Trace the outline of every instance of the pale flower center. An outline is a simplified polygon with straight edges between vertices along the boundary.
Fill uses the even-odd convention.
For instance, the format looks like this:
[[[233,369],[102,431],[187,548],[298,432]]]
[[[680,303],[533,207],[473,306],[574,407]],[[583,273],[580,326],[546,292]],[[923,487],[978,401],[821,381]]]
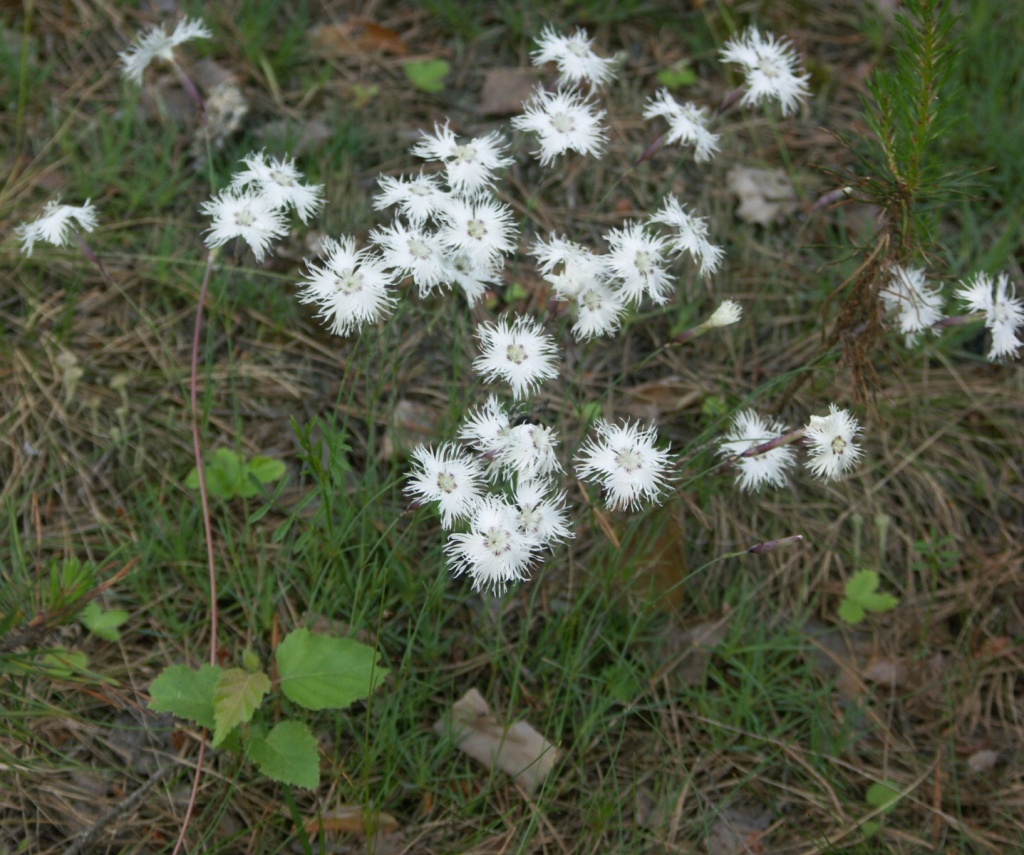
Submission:
[[[474,219],[467,222],[467,231],[470,237],[481,242],[486,237],[487,233],[486,226],[482,220],[478,219]]]
[[[596,290],[589,290],[581,296],[580,301],[585,308],[591,311],[599,311],[603,306],[603,301],[601,296]]]
[[[250,226],[255,222],[256,217],[249,207],[235,212],[234,217],[234,221],[237,226],[244,227]]]
[[[453,152],[453,160],[457,163],[472,163],[478,160],[476,148],[473,144],[457,145]]]
[[[269,174],[271,181],[283,187],[293,187],[296,183],[290,175],[280,170],[271,170]]]
[[[437,485],[440,490],[445,493],[452,493],[459,487],[453,474],[449,472],[440,472],[437,478]]]
[[[617,465],[628,474],[632,474],[642,468],[643,464],[641,456],[633,449],[623,449],[616,453],[615,458]]]
[[[845,451],[847,444],[846,440],[842,436],[837,436],[832,440],[831,447],[833,453],[837,455],[842,455]]]
[[[650,253],[646,251],[641,251],[636,254],[635,265],[639,273],[646,277],[651,275],[654,269],[652,262]]]
[[[337,292],[349,296],[359,292],[363,289],[363,278],[361,273],[353,270],[337,276],[334,283]]]
[[[567,45],[567,50],[578,58],[587,58],[589,54],[588,48],[582,44],[574,42]]]
[[[507,346],[506,356],[509,361],[517,365],[521,365],[527,360],[528,356],[526,349],[520,343],[514,343]]]
[[[565,134],[572,133],[575,129],[575,123],[570,115],[563,113],[557,113],[551,116],[551,125],[557,132]]]
[[[778,62],[775,57],[767,56],[762,56],[758,66],[761,73],[768,77],[773,79],[781,77],[783,70],[781,66]]]
[[[496,557],[511,551],[511,539],[510,534],[506,529],[499,527],[491,527],[483,536],[483,541],[484,547]]]
[[[408,187],[410,195],[425,197],[432,195],[433,189],[430,185],[422,184],[413,184]]]
[[[430,248],[424,241],[418,238],[411,238],[408,243],[408,249],[411,256],[418,260],[428,260],[431,256]]]

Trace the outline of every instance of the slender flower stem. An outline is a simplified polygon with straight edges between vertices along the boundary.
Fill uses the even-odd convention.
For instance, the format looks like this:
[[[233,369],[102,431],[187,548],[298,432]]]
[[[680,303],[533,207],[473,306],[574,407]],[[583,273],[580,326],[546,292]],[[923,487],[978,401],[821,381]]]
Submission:
[[[805,435],[807,428],[803,426],[759,445],[749,448],[737,456],[739,458],[745,458],[754,457],[768,452],[776,448],[795,442]]]
[[[202,451],[198,402],[198,365],[199,343],[201,338],[203,310],[209,287],[216,250],[211,250],[208,254],[207,261],[198,301],[191,356],[190,399],[194,455],[198,476],[207,555],[210,592],[210,665],[217,666],[218,613],[216,568],[213,547],[212,528]],[[183,846],[186,832],[190,824],[198,796],[198,791],[203,772],[205,753],[207,744],[204,731],[196,766],[190,798],[172,855],[177,855]]]
[[[938,330],[972,323],[981,321],[984,317],[979,313],[970,313],[965,315],[951,316],[943,318],[932,325],[932,329]]]
[[[106,283],[116,290],[121,291],[114,281],[98,256],[80,233],[76,232],[75,235],[79,247],[88,260],[95,265]]]
[[[194,83],[184,69],[176,62],[172,62],[171,64],[185,92],[197,106],[199,115],[199,121],[200,125],[205,125],[207,120],[207,112],[205,102]]]
[[[207,262],[198,301],[191,357],[190,399],[194,455],[198,476],[207,555],[210,592],[210,664],[215,666],[217,662],[218,614],[217,601],[217,583],[212,531],[212,525],[203,460],[198,399],[199,344],[201,337],[203,313],[213,267],[215,253],[212,249],[208,254]]]

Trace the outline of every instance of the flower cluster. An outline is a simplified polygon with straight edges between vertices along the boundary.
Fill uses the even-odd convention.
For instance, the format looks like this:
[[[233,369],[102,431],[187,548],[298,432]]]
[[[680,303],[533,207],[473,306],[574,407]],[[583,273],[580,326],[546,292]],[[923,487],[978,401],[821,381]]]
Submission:
[[[218,247],[237,237],[243,239],[252,249],[257,261],[261,261],[273,242],[287,235],[288,227],[285,215],[288,208],[295,208],[303,222],[318,211],[323,202],[322,187],[302,184],[302,176],[290,160],[267,160],[265,153],[250,153],[243,159],[246,169],[235,174],[229,186],[201,205],[201,213],[212,218],[204,241],[209,248]]]
[[[795,52],[785,39],[778,39],[770,33],[762,34],[756,27],[752,27],[726,42],[721,52],[722,60],[741,65],[745,78],[746,90],[740,102],[746,106],[758,106],[765,100],[776,100],[780,103],[783,116],[796,112],[799,105],[809,94],[809,74],[800,71],[799,60]]]
[[[1018,337],[1018,332],[1024,324],[1024,303],[1017,297],[1007,275],[1001,273],[996,280],[986,273],[978,273],[961,283],[954,296],[961,301],[965,310],[970,313],[984,315],[984,324],[991,334],[991,344],[987,357],[991,362],[1004,358],[1015,358],[1023,342]],[[947,319],[943,313],[943,295],[937,287],[928,284],[925,269],[894,266],[890,272],[890,279],[880,291],[880,297],[886,310],[894,316],[909,348],[917,343],[922,332],[927,330],[935,333],[944,324],[974,320],[971,316]]]
[[[456,575],[469,574],[475,588],[502,593],[511,582],[528,578],[531,566],[542,552],[571,536],[565,505],[565,494],[559,491],[552,477],[560,468],[555,451],[559,441],[554,430],[542,424],[516,423],[494,394],[485,404],[467,417],[458,433],[462,444],[448,443],[435,450],[420,446],[412,453],[417,465],[405,490],[420,503],[437,502],[443,528],[449,531],[446,553]],[[458,523],[464,530],[450,532]]]
[[[731,429],[719,442],[718,453],[737,469],[737,482],[742,490],[759,491],[762,485],[781,487],[786,485],[789,471],[797,461],[793,444],[802,439],[806,442],[808,457],[804,464],[812,475],[826,481],[837,481],[855,466],[863,455],[856,438],[861,431],[859,423],[851,413],[831,404],[828,416],[811,416],[807,425],[792,432],[777,419],[766,419],[752,410],[741,411],[734,416]]]

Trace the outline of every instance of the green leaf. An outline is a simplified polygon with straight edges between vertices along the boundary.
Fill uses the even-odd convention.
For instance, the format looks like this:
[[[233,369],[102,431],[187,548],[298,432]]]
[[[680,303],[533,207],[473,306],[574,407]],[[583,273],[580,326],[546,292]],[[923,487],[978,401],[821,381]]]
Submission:
[[[212,743],[213,747],[219,746],[232,730],[241,723],[248,722],[261,704],[264,696],[268,693],[271,687],[269,678],[264,672],[251,673],[241,668],[232,668],[222,672],[216,683],[214,694],[214,711],[215,725]]]
[[[667,68],[663,69],[657,73],[656,78],[660,83],[670,89],[677,89],[692,85],[697,82],[698,76],[686,61],[682,60]]]
[[[881,829],[881,824],[876,821],[866,821],[861,824],[861,829],[862,833],[865,838],[873,838]]]
[[[429,93],[436,93],[444,90],[444,79],[450,71],[450,65],[447,61],[439,59],[420,61],[409,61],[404,66],[404,71],[407,77],[416,88]]]
[[[857,603],[849,599],[845,599],[840,602],[838,610],[838,614],[841,619],[846,622],[852,624],[860,623],[866,617],[866,613],[862,607]]]
[[[884,814],[889,814],[894,810],[900,795],[900,785],[890,780],[884,780],[872,784],[867,791],[865,801],[874,808],[881,808]]]
[[[867,612],[886,612],[896,607],[900,600],[895,596],[877,593],[880,582],[879,574],[875,571],[866,569],[857,572],[848,580],[844,588],[845,596],[839,607],[839,617],[850,623],[857,623],[863,620]]]
[[[170,712],[179,717],[193,721],[201,726],[212,730],[215,726],[214,700],[216,684],[223,670],[219,667],[205,664],[197,672],[184,665],[174,665],[165,669],[151,684],[149,708],[156,712]]]
[[[112,641],[118,641],[121,637],[118,628],[131,617],[128,611],[119,609],[103,610],[97,602],[91,601],[83,608],[78,617],[82,624],[93,634],[105,640]]]
[[[310,728],[304,723],[292,721],[282,721],[266,737],[254,737],[247,744],[246,752],[264,775],[279,782],[315,790],[319,783],[319,759],[317,742]]]
[[[289,634],[278,647],[276,655],[282,690],[290,700],[308,709],[315,710],[330,708],[342,709],[372,693],[388,673],[387,669],[377,665],[378,655],[377,651],[352,639],[313,634],[304,628]]]
[[[41,665],[47,675],[58,679],[70,677],[74,675],[88,673],[88,657],[84,652],[58,647],[46,652],[41,658]]]
[[[263,456],[256,456],[249,461],[247,465],[248,473],[260,484],[268,484],[280,480],[286,472],[285,462],[274,458]]]

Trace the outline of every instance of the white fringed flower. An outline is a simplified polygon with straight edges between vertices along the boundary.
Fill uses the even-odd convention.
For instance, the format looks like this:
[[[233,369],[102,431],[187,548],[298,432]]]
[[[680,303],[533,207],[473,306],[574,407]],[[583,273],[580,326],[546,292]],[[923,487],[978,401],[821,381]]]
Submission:
[[[374,197],[373,206],[377,211],[394,205],[414,225],[421,225],[427,220],[433,218],[450,203],[450,194],[443,188],[439,177],[420,172],[417,176],[397,178],[382,176],[377,180],[381,191]]]
[[[531,53],[531,60],[534,66],[541,66],[548,62],[555,63],[559,71],[558,86],[573,86],[585,81],[595,86],[602,85],[612,80],[615,75],[615,60],[599,57],[592,49],[593,42],[583,30],[579,29],[571,36],[564,36],[558,33],[550,26],[546,26],[537,40],[537,49]]]
[[[668,480],[669,454],[667,450],[656,448],[657,435],[654,427],[642,428],[638,424],[613,425],[602,420],[596,423],[597,438],[590,438],[582,447],[576,459],[575,473],[583,480],[593,479],[605,489],[608,506],[613,509],[639,508],[644,501],[657,501]]]
[[[557,435],[553,429],[540,424],[525,423],[511,427],[506,440],[495,459],[509,475],[515,476],[518,482],[534,480],[545,477],[556,471],[560,471],[561,467],[555,452],[558,444]]]
[[[520,481],[515,490],[515,503],[519,511],[518,524],[520,531],[540,544],[551,547],[558,542],[573,537],[569,524],[565,507],[565,493],[550,495],[551,487],[542,481]]]
[[[812,474],[827,481],[835,481],[856,465],[863,453],[856,443],[856,436],[861,430],[858,422],[849,411],[839,409],[835,404],[831,404],[829,416],[811,416],[808,424],[805,429],[805,435],[808,445],[809,459],[804,463]]]
[[[162,24],[155,25],[137,36],[136,41],[130,49],[118,54],[123,66],[122,73],[124,77],[138,85],[142,83],[145,69],[157,58],[169,63],[174,63],[174,48],[188,41],[199,38],[210,39],[213,34],[201,20],[184,18],[176,26],[170,36],[166,33]]]
[[[539,541],[521,530],[519,508],[493,496],[486,496],[475,505],[470,522],[470,532],[450,534],[445,550],[456,575],[467,574],[472,578],[474,590],[488,590],[503,595],[509,583],[528,578],[528,568],[535,551],[540,547]]]
[[[34,221],[23,223],[16,227],[15,232],[22,242],[21,251],[31,257],[35,242],[40,240],[55,246],[65,246],[70,236],[76,228],[88,233],[93,231],[98,223],[97,208],[88,200],[81,206],[62,205],[58,199],[47,202],[41,215]]]
[[[501,269],[500,259],[478,259],[467,251],[444,254],[445,269],[443,278],[445,282],[457,284],[463,291],[469,305],[473,306],[485,295],[489,287],[495,285],[500,281]]]
[[[577,320],[572,329],[574,337],[579,341],[585,341],[598,336],[611,335],[619,329],[626,309],[626,303],[621,293],[613,289],[604,280],[596,280],[580,289],[576,296]]]
[[[894,266],[891,271],[891,277],[885,288],[879,293],[886,309],[897,315],[901,331],[905,336],[906,347],[913,347],[923,331],[930,329],[943,318],[942,307],[943,300],[941,292],[927,283],[924,268],[907,268],[900,266]]]
[[[676,197],[670,194],[665,199],[661,206],[649,219],[649,223],[665,225],[674,231],[669,242],[670,248],[677,253],[688,252],[700,265],[701,276],[707,276],[717,270],[725,253],[720,247],[711,244],[707,238],[708,232],[707,219],[689,213],[680,203]]]
[[[736,63],[742,66],[746,80],[746,89],[741,102],[745,106],[757,105],[766,100],[778,100],[784,116],[797,111],[800,103],[810,95],[808,83],[810,75],[805,72],[801,73],[799,57],[786,39],[778,39],[770,33],[762,35],[755,26],[727,41],[720,53],[723,61]]]
[[[547,166],[557,157],[570,150],[597,157],[601,156],[607,136],[602,123],[605,113],[578,93],[561,89],[553,93],[537,88],[525,106],[523,114],[511,119],[513,127],[536,134],[541,148],[535,153],[542,165]]]
[[[447,267],[442,243],[436,233],[417,226],[408,226],[396,220],[391,227],[374,228],[368,239],[379,248],[381,261],[384,266],[395,271],[399,276],[411,276],[418,288],[420,297],[426,297],[430,292],[447,279]]]
[[[609,273],[605,257],[594,253],[586,247],[564,238],[552,235],[547,242],[540,240],[535,243],[530,252],[538,260],[543,277],[552,287],[556,298],[562,300],[575,300],[583,290],[597,284],[607,282]]]
[[[649,119],[660,117],[664,118],[670,126],[665,141],[670,144],[694,145],[694,160],[699,163],[710,160],[718,150],[719,135],[714,134],[708,130],[709,115],[706,109],[692,103],[678,104],[666,88],[660,88],[653,98],[648,99],[643,112],[644,118]]]
[[[734,416],[731,430],[719,441],[718,454],[728,458],[738,468],[737,481],[741,489],[758,491],[763,484],[782,488],[787,482],[787,471],[795,463],[795,454],[792,445],[783,445],[757,455],[741,457],[744,452],[782,436],[788,429],[776,419],[766,420],[752,410],[744,410]]]
[[[674,281],[666,268],[665,252],[668,241],[664,237],[648,234],[639,223],[627,223],[623,229],[610,229],[605,236],[609,249],[605,263],[625,300],[639,303],[646,293],[654,302],[659,305],[667,303]]]
[[[261,262],[267,250],[274,240],[286,236],[288,232],[287,224],[281,210],[275,206],[267,196],[253,190],[244,190],[230,186],[200,206],[200,212],[212,218],[211,226],[206,230],[205,245],[210,248],[220,246],[234,238],[241,238],[251,247],[257,262]]]
[[[328,238],[323,242],[327,258],[323,266],[307,261],[308,270],[299,297],[302,303],[316,303],[320,308],[319,316],[330,322],[333,334],[346,335],[364,324],[378,320],[390,311],[395,302],[393,293],[394,277],[378,257],[366,250],[356,250],[354,238],[344,237],[339,240]]]
[[[234,174],[231,186],[237,190],[252,186],[260,194],[266,197],[273,207],[279,209],[294,207],[302,223],[307,223],[310,216],[315,215],[323,205],[323,186],[302,183],[304,177],[291,159],[269,159],[263,151],[251,153],[242,159],[247,169]]]
[[[499,133],[495,132],[460,143],[458,138],[446,122],[443,126],[437,124],[433,135],[423,132],[423,137],[412,149],[413,154],[426,160],[444,162],[448,184],[454,192],[460,195],[473,194],[484,190],[494,182],[496,170],[510,164],[512,160],[505,153],[506,148]]]
[[[478,460],[460,452],[454,444],[448,443],[435,450],[420,445],[411,452],[417,465],[404,491],[422,502],[438,502],[442,525],[446,529],[450,529],[456,521],[468,519],[483,499],[484,471]]]
[[[443,244],[456,252],[465,252],[477,265],[491,265],[502,255],[514,250],[516,233],[511,210],[508,206],[489,196],[480,195],[472,198],[453,199],[439,215],[443,224],[439,231],[439,238]]]
[[[1016,332],[1024,323],[1024,305],[1021,300],[1016,298],[1014,289],[1006,274],[1000,274],[995,282],[987,273],[976,273],[973,279],[962,283],[963,287],[956,291],[955,296],[963,301],[970,311],[985,313],[985,326],[991,331],[992,341],[987,358],[992,361],[1004,356],[1015,357],[1022,343],[1017,337]]]
[[[510,418],[498,398],[492,394],[482,406],[472,411],[459,431],[458,435],[460,439],[470,444],[482,454],[497,458],[508,443],[512,428]]]
[[[481,343],[481,353],[472,366],[489,381],[500,377],[511,385],[514,400],[530,393],[545,380],[556,377],[558,373],[556,362],[557,349],[551,336],[543,330],[539,322],[526,316],[520,316],[510,326],[504,318],[496,324],[484,323],[478,327],[477,335]]]

